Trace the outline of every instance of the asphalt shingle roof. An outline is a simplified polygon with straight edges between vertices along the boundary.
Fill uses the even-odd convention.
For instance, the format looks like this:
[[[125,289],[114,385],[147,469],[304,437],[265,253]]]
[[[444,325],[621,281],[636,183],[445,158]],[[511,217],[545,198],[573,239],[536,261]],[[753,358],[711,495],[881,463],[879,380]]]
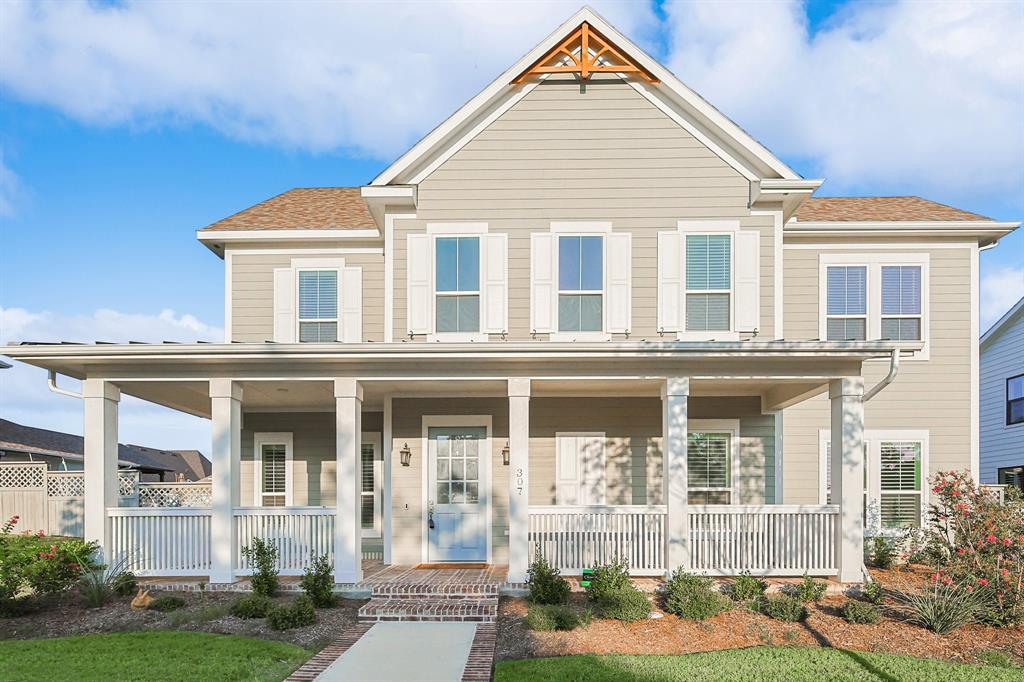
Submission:
[[[875,222],[946,221],[986,221],[992,219],[914,196],[896,196],[894,197],[856,197],[810,198],[805,201],[796,212],[796,218],[801,221],[842,222]]]
[[[362,196],[360,187],[329,187],[325,188],[296,188],[285,192],[205,227],[209,231],[231,230],[327,229],[376,229],[376,224]]]

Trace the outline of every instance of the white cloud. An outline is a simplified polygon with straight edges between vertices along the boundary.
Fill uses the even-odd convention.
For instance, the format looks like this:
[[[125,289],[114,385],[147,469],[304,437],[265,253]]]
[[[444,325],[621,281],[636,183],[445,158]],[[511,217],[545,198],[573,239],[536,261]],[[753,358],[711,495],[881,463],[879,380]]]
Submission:
[[[666,7],[672,33],[670,67],[682,79],[782,157],[812,159],[820,164],[828,192],[859,191],[919,192],[951,200],[1007,198],[1020,204],[1024,179],[1024,15],[1018,2],[928,2],[850,3],[817,34],[810,37],[802,2],[783,2],[711,3],[670,2]]]
[[[458,2],[436,3],[323,2],[211,3],[131,2],[115,5],[82,2],[42,3],[6,2],[0,16],[0,80],[23,99],[50,105],[79,120],[100,125],[164,123],[170,121],[205,123],[231,137],[318,151],[342,148],[383,158],[395,156],[489,82],[580,7],[577,0],[538,0],[504,4]],[[598,3],[598,8],[625,31],[635,34],[654,19],[646,3]]]
[[[171,341],[223,340],[223,329],[203,323],[193,316],[166,309],[157,314],[126,313],[107,309],[98,310],[93,315],[66,315],[15,308],[0,308],[0,345],[16,341],[56,341],[65,340],[90,342],[94,340],[125,342],[130,340]],[[0,370],[0,417],[27,425],[78,434],[82,434],[83,418],[81,402],[49,392],[46,371],[14,361],[12,369]],[[209,454],[210,430],[208,421],[125,396],[119,407],[119,441],[170,449],[199,449]],[[60,386],[76,391],[80,389],[79,382],[60,377]]]
[[[1024,296],[1024,268],[1017,268],[1010,266],[1003,266],[994,268],[984,273],[981,279],[981,299],[980,326],[983,333]]]

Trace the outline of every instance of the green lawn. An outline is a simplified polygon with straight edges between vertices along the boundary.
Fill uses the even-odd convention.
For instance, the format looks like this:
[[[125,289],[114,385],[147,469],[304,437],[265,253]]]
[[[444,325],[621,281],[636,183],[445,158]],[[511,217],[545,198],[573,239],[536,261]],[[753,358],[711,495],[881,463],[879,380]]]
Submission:
[[[126,680],[144,682],[257,680],[279,682],[309,657],[309,652],[292,644],[243,637],[174,631],[144,632],[78,636],[64,638],[0,642],[0,680],[12,682],[26,680],[101,680],[107,682]]]
[[[528,680],[532,682],[674,682],[680,680],[735,682],[865,681],[904,682],[951,682],[1024,681],[1024,670],[957,664],[892,655],[864,653],[833,649],[784,647],[759,647],[677,656],[614,655],[610,656],[574,656],[502,662],[496,666],[495,682],[515,682]]]

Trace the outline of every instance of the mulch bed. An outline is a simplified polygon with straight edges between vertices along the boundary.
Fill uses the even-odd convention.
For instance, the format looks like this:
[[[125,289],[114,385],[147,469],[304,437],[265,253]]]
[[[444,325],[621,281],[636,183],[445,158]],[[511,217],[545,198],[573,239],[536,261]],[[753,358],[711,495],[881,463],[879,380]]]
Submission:
[[[76,594],[71,593],[41,601],[31,612],[15,617],[0,617],[0,639],[24,639],[47,638],[75,635],[161,629],[174,629],[246,636],[283,641],[316,650],[336,639],[343,630],[357,622],[357,611],[366,600],[341,600],[335,608],[317,610],[317,622],[310,626],[283,631],[271,630],[264,619],[243,619],[219,613],[243,595],[236,593],[159,592],[151,589],[150,596],[172,595],[186,599],[186,606],[174,612],[137,611],[130,608],[131,598],[117,598],[105,607],[92,609],[84,606]],[[298,594],[290,593],[275,598],[275,602],[286,604],[295,600]],[[210,614],[218,616],[206,621]]]
[[[809,606],[810,615],[804,623],[788,623],[774,620],[738,605],[734,609],[703,622],[686,621],[671,615],[630,624],[612,620],[595,619],[589,626],[566,632],[534,632],[525,627],[527,603],[524,599],[503,598],[499,605],[496,660],[587,654],[681,654],[765,645],[792,645],[833,647],[871,652],[899,654],[961,662],[976,662],[979,652],[1000,650],[1024,664],[1024,626],[998,628],[979,625],[966,626],[946,635],[940,635],[908,622],[896,604],[889,599],[881,608],[884,619],[877,625],[850,625],[838,612],[848,597],[835,595]],[[899,571],[871,572],[886,587],[898,589],[927,583],[927,570],[916,568]],[[584,594],[573,593],[571,602],[583,608],[586,602]]]

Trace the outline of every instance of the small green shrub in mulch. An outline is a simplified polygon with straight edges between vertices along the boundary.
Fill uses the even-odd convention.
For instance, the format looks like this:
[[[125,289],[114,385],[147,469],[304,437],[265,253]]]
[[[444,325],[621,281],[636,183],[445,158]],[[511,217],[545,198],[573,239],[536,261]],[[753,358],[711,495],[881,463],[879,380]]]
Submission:
[[[884,602],[885,592],[880,582],[874,580],[864,584],[861,589],[861,593],[864,598],[872,604],[879,605]]]
[[[881,619],[878,609],[872,604],[860,601],[852,600],[848,600],[843,606],[841,610],[841,614],[848,623],[855,624],[877,624]]]
[[[713,589],[713,582],[710,578],[690,574],[678,569],[665,584],[663,591],[665,610],[684,619],[702,621],[728,610],[732,607],[730,600],[724,595]]]
[[[167,612],[174,611],[183,607],[186,605],[186,600],[181,597],[173,595],[166,595],[156,598],[146,607],[150,610],[161,612]]]
[[[565,605],[538,605],[530,606],[527,613],[526,624],[529,629],[537,631],[548,631],[557,630],[564,631],[573,630],[579,627],[584,627],[590,623],[592,618],[592,612],[588,609],[580,611]]]
[[[316,608],[331,608],[337,604],[337,598],[333,591],[334,587],[333,565],[329,563],[327,554],[314,558],[306,568],[300,581],[300,585],[304,592],[310,599]]]
[[[919,592],[900,592],[896,596],[909,612],[909,620],[941,635],[952,631],[960,627],[977,621],[982,607],[982,596],[971,586],[961,586],[934,581],[933,587]]]
[[[801,602],[805,603],[818,602],[823,598],[827,589],[827,584],[823,581],[817,580],[805,574],[800,582],[789,590],[790,594]]]
[[[767,582],[763,580],[753,577],[749,572],[745,572],[738,575],[731,585],[730,594],[733,600],[744,602],[756,599],[763,595],[767,587]]]
[[[242,553],[252,567],[250,582],[253,593],[271,597],[277,592],[279,585],[279,575],[276,567],[278,554],[278,547],[273,543],[257,537],[253,539],[251,544],[242,548]]]
[[[634,622],[649,618],[651,611],[651,604],[646,595],[631,584],[613,591],[605,592],[597,603],[598,611],[602,617],[627,622]]]
[[[237,617],[246,619],[265,618],[274,606],[273,600],[263,595],[251,594],[238,599],[231,605],[231,614]]]
[[[555,605],[564,603],[568,598],[571,590],[570,586],[562,577],[558,569],[551,566],[543,555],[538,552],[537,556],[528,569],[527,580],[529,591],[529,600],[535,604],[548,605]]]
[[[895,563],[896,553],[896,543],[881,535],[877,535],[872,538],[868,554],[869,564],[874,567],[881,569],[888,569]]]
[[[111,589],[117,596],[126,597],[132,595],[136,592],[137,586],[137,579],[134,573],[126,570],[116,574],[111,583]]]
[[[316,622],[316,615],[315,608],[311,600],[303,594],[292,604],[288,606],[279,606],[271,609],[267,616],[267,623],[273,630],[284,630],[311,625]]]
[[[589,579],[589,585],[585,588],[589,599],[595,603],[599,603],[608,595],[619,592],[628,587],[633,587],[629,575],[629,566],[625,559],[616,558],[611,563],[594,567],[593,572]]]
[[[803,622],[808,616],[808,610],[799,599],[783,594],[765,596],[753,603],[757,610],[773,619],[788,622]]]

